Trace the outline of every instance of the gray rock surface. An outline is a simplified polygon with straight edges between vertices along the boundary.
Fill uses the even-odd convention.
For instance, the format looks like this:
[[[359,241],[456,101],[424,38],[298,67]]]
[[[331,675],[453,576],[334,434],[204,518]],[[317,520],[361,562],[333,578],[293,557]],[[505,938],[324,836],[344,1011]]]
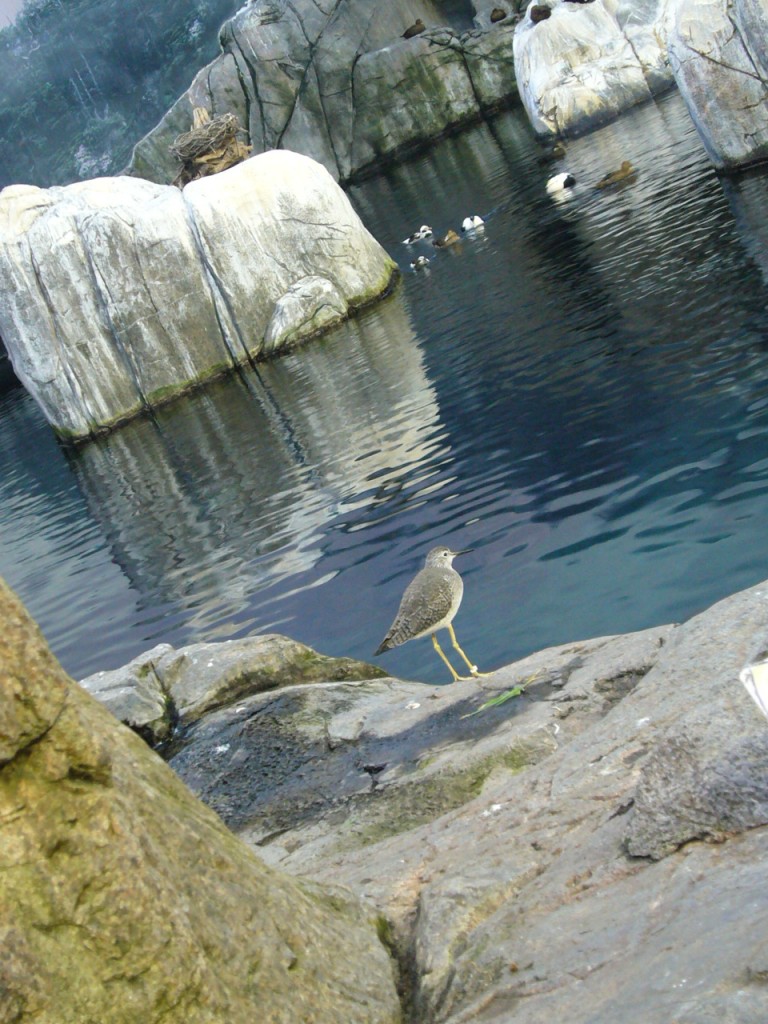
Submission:
[[[515,30],[514,57],[520,95],[535,131],[542,136],[582,133],[617,116],[623,111],[650,98],[673,84],[667,57],[667,38],[672,6],[670,0],[615,3],[610,0],[597,0],[587,3],[547,0],[552,13],[545,20],[534,22],[530,14],[533,0]]]
[[[768,159],[768,8],[762,0],[680,0],[669,44],[670,59],[675,78],[710,158],[717,167],[730,168]]]
[[[396,266],[363,225],[341,189],[318,163],[293,153],[271,152],[189,185],[183,190],[130,178],[107,178],[48,189],[14,185],[0,192],[0,328],[17,375],[40,404],[48,420],[63,437],[79,439],[115,425],[245,361],[275,353],[338,322],[388,289]]]
[[[374,913],[340,889],[292,879],[268,867],[203,806],[150,749],[64,674],[18,599],[0,580],[0,679],[0,1021],[4,1024],[245,1024],[252,1021],[291,1024],[304,1020],[320,1024],[396,1024],[401,1018],[392,962],[379,937]]]
[[[342,182],[359,171],[375,169],[381,159],[436,138],[452,127],[481,117],[484,111],[512,102],[517,97],[513,61],[513,16],[492,26],[485,2],[478,6],[477,28],[467,30],[465,17],[450,25],[450,15],[429,0],[299,0],[291,4],[265,0],[245,5],[221,30],[222,55],[196,75],[189,89],[134,150],[129,172],[157,181],[171,181],[178,168],[167,148],[176,136],[190,128],[194,107],[204,107],[215,115],[230,111],[247,127],[254,153],[282,147],[314,157]],[[427,28],[423,33],[403,40],[403,32],[420,18]]]
[[[390,923],[389,940],[399,956],[404,1000],[414,1020],[452,1024],[567,1021],[571,1024],[757,1021],[767,1019],[768,904],[763,884],[768,846],[768,727],[739,680],[740,668],[768,655],[768,582],[727,599],[684,624],[576,643],[540,652],[481,679],[438,688],[388,679],[299,686],[244,698],[203,716],[187,730],[170,759],[175,771],[270,863],[314,880],[341,882],[378,907]]]
[[[176,727],[185,728],[207,712],[254,694],[303,683],[369,679],[386,675],[380,668],[348,658],[333,658],[318,653],[305,645],[278,634],[266,634],[251,638],[207,644],[195,644],[178,650],[167,644],[160,644],[117,670],[99,672],[81,681],[80,685],[109,708],[116,717],[139,733],[153,746],[168,741]]]
[[[442,12],[440,3],[418,0],[381,4],[371,0],[282,3],[264,0],[246,5],[221,29],[222,54],[200,73],[159,124],[135,146],[129,172],[156,181],[171,181],[179,169],[168,148],[177,135],[189,129],[195,106],[214,113],[233,112],[247,129],[255,153],[285,147],[317,158],[340,182],[376,169],[380,163],[515,100],[518,92],[536,133],[544,137],[584,133],[678,83],[714,164],[728,168],[763,159],[768,151],[768,119],[766,99],[768,17],[763,0],[593,0],[588,3],[548,0],[549,17],[533,22],[530,12],[535,0],[518,12],[518,4],[474,0],[474,29],[458,24],[455,5]],[[406,40],[402,32],[420,17],[427,30]],[[502,20],[491,22],[494,7],[507,12]]]

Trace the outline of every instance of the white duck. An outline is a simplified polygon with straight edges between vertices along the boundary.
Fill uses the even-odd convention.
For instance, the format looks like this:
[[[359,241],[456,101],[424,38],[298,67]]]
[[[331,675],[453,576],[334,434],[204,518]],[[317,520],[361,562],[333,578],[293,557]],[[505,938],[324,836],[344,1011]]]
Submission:
[[[409,245],[432,236],[433,232],[431,227],[427,225],[422,225],[418,230],[407,238],[403,240],[403,244]]]
[[[548,194],[555,194],[569,188],[573,187],[576,183],[575,177],[569,172],[565,172],[552,176],[547,182],[546,187]]]

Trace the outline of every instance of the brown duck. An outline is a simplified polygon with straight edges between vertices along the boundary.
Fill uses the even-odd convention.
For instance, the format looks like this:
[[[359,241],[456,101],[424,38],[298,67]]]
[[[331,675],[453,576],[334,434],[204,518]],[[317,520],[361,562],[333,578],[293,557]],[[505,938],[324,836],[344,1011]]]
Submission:
[[[538,164],[544,164],[564,158],[566,154],[566,148],[564,144],[560,142],[555,142],[541,153],[537,159]]]
[[[426,27],[423,21],[419,18],[415,23],[406,29],[402,36],[405,39],[409,39],[425,31]]]
[[[433,240],[433,246],[440,247],[446,247],[460,241],[460,236],[453,229],[449,229],[443,237]]]
[[[540,5],[538,4],[531,7],[529,14],[532,22],[535,24],[547,19],[551,16],[551,8],[546,5]]]
[[[595,187],[599,189],[605,188],[624,181],[629,182],[635,180],[638,173],[630,161],[626,160],[621,163],[620,168],[607,174],[596,183]]]

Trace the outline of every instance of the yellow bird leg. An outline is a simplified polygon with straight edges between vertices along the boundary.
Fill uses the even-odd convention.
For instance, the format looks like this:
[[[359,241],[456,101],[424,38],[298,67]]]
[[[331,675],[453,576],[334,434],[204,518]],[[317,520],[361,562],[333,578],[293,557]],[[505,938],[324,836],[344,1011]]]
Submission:
[[[468,658],[458,642],[452,624],[448,622],[447,626],[451,639],[452,645],[458,652],[468,667],[473,677],[481,677],[489,675],[479,671],[476,665],[473,664]]]
[[[444,653],[439,644],[435,633],[433,632],[432,637],[433,646],[438,654],[450,671],[454,681],[459,681],[465,678],[458,675],[447,657]]]

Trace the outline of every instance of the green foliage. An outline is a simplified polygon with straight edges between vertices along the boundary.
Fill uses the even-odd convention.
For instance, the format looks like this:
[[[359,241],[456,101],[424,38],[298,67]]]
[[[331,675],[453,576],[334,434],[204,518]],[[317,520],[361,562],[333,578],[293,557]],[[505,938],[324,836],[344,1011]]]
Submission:
[[[14,24],[0,31],[0,187],[15,182],[43,185],[59,184],[98,173],[117,173],[127,163],[133,144],[152,128],[190,82],[197,71],[216,56],[219,24],[239,8],[238,0],[166,0],[161,5],[142,0],[28,0]]]

